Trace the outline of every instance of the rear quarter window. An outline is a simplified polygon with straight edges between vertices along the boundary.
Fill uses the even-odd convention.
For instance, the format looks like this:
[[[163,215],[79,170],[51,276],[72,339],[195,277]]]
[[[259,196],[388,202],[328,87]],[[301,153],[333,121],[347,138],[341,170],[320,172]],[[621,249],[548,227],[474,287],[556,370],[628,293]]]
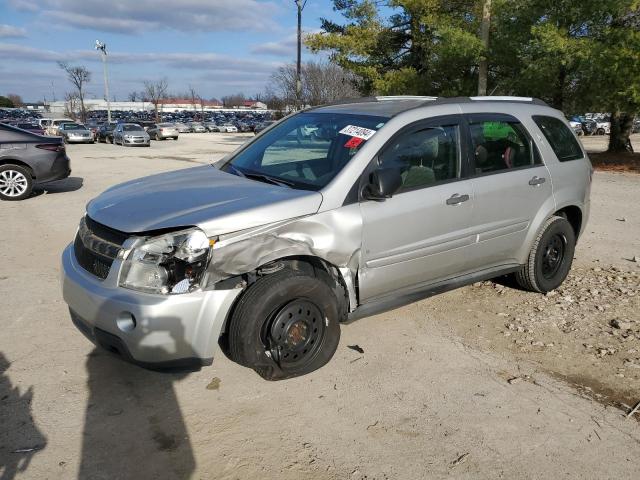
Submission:
[[[560,162],[575,160],[584,158],[582,150],[572,131],[560,120],[554,117],[542,116],[532,116],[534,121],[540,129]]]

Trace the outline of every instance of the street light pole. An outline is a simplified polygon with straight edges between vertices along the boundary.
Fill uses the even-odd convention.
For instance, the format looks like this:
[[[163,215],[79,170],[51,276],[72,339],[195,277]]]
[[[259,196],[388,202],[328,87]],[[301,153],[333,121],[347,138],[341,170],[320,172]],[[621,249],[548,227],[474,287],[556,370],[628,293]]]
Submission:
[[[294,0],[297,7],[297,54],[296,77],[296,106],[298,110],[302,108],[302,91],[301,68],[302,33],[302,12],[306,4],[306,0]]]
[[[102,53],[101,57],[103,63],[104,85],[106,99],[107,103],[108,119],[109,124],[111,121],[111,117],[110,98],[109,93],[108,74],[107,57],[106,44],[102,43],[98,40],[96,40],[96,44],[95,46],[96,50],[100,50]]]

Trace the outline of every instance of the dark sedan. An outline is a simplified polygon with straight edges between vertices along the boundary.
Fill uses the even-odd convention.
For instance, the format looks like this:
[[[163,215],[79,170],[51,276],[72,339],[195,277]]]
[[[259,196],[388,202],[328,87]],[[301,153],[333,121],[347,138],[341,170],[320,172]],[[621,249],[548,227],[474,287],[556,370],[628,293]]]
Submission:
[[[109,123],[105,123],[101,125],[97,131],[96,136],[96,141],[99,143],[112,143],[113,137],[113,131],[117,125],[116,121]]]
[[[0,200],[21,200],[29,197],[35,185],[65,178],[70,175],[70,161],[66,154],[65,147],[60,137],[45,137],[5,124],[0,124]]]

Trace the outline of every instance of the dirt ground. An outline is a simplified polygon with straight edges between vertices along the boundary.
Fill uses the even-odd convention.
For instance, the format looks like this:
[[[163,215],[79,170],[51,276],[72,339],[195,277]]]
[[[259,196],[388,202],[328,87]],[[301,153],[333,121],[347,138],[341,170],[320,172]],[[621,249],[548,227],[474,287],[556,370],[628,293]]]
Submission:
[[[332,363],[309,376],[271,384],[218,354],[213,366],[191,374],[150,372],[125,363],[93,347],[71,324],[59,287],[59,255],[72,239],[87,201],[115,183],[161,171],[183,168],[218,158],[241,143],[246,135],[184,134],[178,142],[154,142],[149,149],[130,149],[104,144],[69,146],[73,176],[20,203],[0,203],[0,450],[0,479],[271,479],[574,478],[639,478],[640,422],[624,418],[629,406],[640,400],[640,263],[629,260],[640,256],[640,175],[599,172],[594,173],[591,219],[578,245],[572,275],[559,291],[544,297],[511,288],[508,282],[483,282],[342,327],[342,340]],[[603,138],[585,139],[586,146],[596,149]],[[358,344],[363,354],[347,347]]]

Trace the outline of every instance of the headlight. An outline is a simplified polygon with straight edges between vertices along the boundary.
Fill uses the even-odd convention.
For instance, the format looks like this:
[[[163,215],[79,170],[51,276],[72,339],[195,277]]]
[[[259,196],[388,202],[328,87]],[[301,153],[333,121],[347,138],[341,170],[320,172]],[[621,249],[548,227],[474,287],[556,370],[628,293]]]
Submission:
[[[145,243],[130,250],[126,256],[120,276],[119,286],[148,293],[175,294],[191,292],[199,288],[208,263],[212,244],[207,236],[201,230],[194,228],[147,239]]]

